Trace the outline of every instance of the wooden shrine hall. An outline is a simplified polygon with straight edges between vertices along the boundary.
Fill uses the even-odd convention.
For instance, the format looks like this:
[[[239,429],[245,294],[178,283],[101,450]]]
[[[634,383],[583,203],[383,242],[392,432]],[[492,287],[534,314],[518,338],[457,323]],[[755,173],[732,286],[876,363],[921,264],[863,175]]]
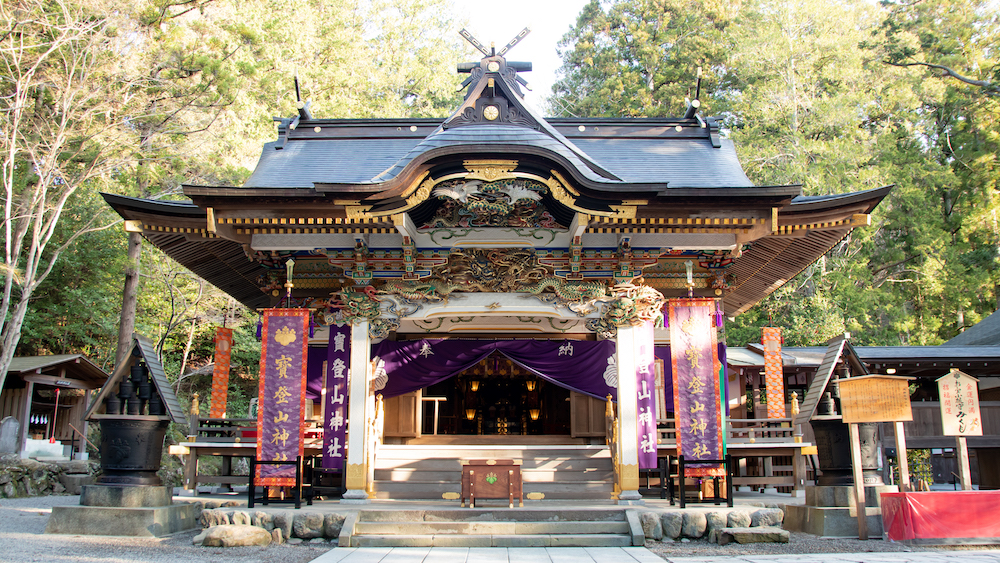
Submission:
[[[507,61],[508,46],[498,52],[473,41],[484,57],[457,67],[466,87],[464,101],[445,119],[320,119],[305,101],[296,115],[277,121],[277,139],[264,144],[256,169],[243,186],[183,186],[189,201],[156,201],[105,194],[106,201],[125,219],[127,228],[265,318],[264,359],[268,382],[300,364],[307,383],[290,391],[261,384],[258,456],[283,459],[263,446],[278,441],[264,423],[299,411],[266,411],[298,388],[316,407],[297,416],[322,425],[324,457],[341,457],[346,478],[345,501],[364,502],[370,498],[438,498],[459,488],[463,461],[474,457],[520,459],[524,492],[555,498],[639,499],[640,472],[679,450],[691,459],[717,459],[743,436],[727,418],[724,318],[741,314],[809,265],[869,218],[890,188],[808,197],[800,185],[756,186],[748,179],[716,118],[700,115],[694,102],[680,118],[544,118],[523,103],[521,88],[531,63]],[[798,452],[791,428],[756,444]],[[301,335],[309,321],[316,326],[312,338]],[[841,187],[809,186],[814,191],[839,191]]]

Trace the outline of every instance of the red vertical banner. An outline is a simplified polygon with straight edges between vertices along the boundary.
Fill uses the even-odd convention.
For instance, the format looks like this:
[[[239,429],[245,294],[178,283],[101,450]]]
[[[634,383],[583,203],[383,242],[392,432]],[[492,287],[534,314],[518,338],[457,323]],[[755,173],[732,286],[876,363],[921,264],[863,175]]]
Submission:
[[[715,321],[716,308],[714,299],[707,298],[671,299],[668,304],[670,334],[670,345],[677,443],[678,453],[685,456],[686,464],[701,460],[720,460],[724,457],[723,437],[724,429],[720,393],[719,374],[721,367],[719,362]],[[693,476],[724,476],[726,471],[720,465],[690,465],[687,474]]]
[[[269,309],[264,312],[262,328],[262,347],[259,378],[257,459],[263,461],[294,461],[297,456],[302,456],[304,452],[304,416],[306,387],[308,331],[310,313],[308,309]],[[295,486],[295,464],[258,466],[254,484],[262,486]]]
[[[767,415],[769,419],[786,417],[783,369],[781,353],[781,327],[763,327],[762,332],[762,345],[764,352],[764,360],[766,395]]]
[[[232,340],[232,329],[217,327],[215,339],[214,367],[211,392],[210,418],[222,418],[226,416]]]

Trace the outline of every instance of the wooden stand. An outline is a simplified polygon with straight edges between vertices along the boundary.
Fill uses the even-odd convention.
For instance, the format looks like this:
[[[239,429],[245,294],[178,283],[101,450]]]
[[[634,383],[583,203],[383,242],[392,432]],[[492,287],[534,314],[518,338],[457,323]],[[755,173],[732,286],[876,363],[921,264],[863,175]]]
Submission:
[[[514,501],[516,497],[519,507],[523,507],[522,481],[520,468],[521,460],[489,460],[462,460],[462,485],[461,504],[463,508],[468,497],[470,509],[475,507],[476,498],[507,499],[510,508],[514,508]]]
[[[868,535],[866,501],[866,496],[863,477],[858,423],[849,423],[850,441],[852,460],[854,485],[858,526],[859,540],[868,540]]]

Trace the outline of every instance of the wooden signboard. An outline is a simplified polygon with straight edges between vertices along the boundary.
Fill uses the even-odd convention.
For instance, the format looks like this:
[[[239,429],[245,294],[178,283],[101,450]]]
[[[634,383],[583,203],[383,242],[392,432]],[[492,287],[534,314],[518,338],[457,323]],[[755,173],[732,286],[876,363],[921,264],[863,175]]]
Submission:
[[[843,422],[848,423],[888,422],[913,421],[909,395],[908,382],[911,378],[883,375],[867,375],[839,380]]]
[[[950,373],[937,380],[939,393],[943,435],[948,436],[982,436],[982,422],[978,397],[978,380],[954,368]]]
[[[855,484],[856,512],[858,516],[859,538],[863,540],[868,539],[865,502],[866,494],[864,490],[858,423],[887,422],[895,422],[901,486],[906,489],[909,479],[907,464],[906,449],[902,421],[912,421],[912,413],[909,397],[908,382],[911,378],[882,375],[867,375],[838,379],[841,401],[841,408],[844,422],[849,424],[851,448]]]
[[[937,380],[939,392],[943,434],[956,436],[956,440],[959,476],[963,490],[972,490],[971,475],[966,436],[982,436],[982,422],[978,397],[978,380],[954,368],[949,373]]]

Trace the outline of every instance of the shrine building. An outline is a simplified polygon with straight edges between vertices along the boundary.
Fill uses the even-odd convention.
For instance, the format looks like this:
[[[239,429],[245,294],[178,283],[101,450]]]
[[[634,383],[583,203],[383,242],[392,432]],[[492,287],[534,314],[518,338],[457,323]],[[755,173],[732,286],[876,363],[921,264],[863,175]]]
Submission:
[[[808,197],[800,185],[756,186],[745,176],[734,145],[714,118],[700,114],[696,100],[677,118],[543,118],[523,102],[521,74],[532,67],[479,45],[482,61],[458,65],[466,87],[464,101],[445,119],[321,119],[303,102],[296,115],[277,121],[277,138],[265,144],[253,173],[243,186],[183,186],[188,201],[159,201],[105,194],[106,201],[126,220],[126,228],[265,318],[265,364],[279,327],[303,346],[305,421],[323,429],[324,466],[345,468],[347,499],[439,498],[458,486],[461,459],[510,457],[523,460],[524,490],[550,498],[638,498],[639,475],[667,451],[698,459],[718,459],[734,445],[725,430],[742,393],[743,380],[727,368],[723,319],[744,312],[826,253],[856,227],[869,225],[871,213],[890,188]],[[314,332],[306,336],[267,311],[297,311]],[[261,382],[261,421],[271,416],[271,397]],[[809,186],[814,191],[840,191],[841,187]],[[260,425],[262,443],[272,434]],[[613,410],[613,430],[605,418]]]

